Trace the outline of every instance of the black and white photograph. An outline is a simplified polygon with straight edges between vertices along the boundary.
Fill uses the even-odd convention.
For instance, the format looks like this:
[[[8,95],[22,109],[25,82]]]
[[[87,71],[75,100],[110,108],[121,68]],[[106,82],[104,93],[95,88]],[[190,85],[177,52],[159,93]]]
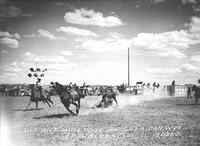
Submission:
[[[194,0],[0,0],[0,116],[1,132],[0,136],[1,146],[166,146],[200,146],[200,12],[200,0]]]

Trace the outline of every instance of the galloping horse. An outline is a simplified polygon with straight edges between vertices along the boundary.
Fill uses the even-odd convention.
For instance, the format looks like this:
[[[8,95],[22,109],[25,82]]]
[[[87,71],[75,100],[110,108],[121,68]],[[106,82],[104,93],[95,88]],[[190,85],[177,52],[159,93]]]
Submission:
[[[53,83],[52,81],[51,84],[54,89],[58,94],[60,98],[61,102],[69,112],[73,115],[78,115],[80,107],[80,101],[82,97],[83,99],[86,95],[79,90],[77,92],[77,90],[66,87],[65,86],[60,84],[57,82]],[[76,114],[72,111],[69,109],[70,104],[72,104],[76,106]]]
[[[26,105],[26,109],[30,106],[31,102],[35,102],[36,106],[36,109],[38,109],[38,102],[42,101],[43,103],[47,103],[50,108],[52,106],[48,103],[50,102],[52,105],[53,103],[53,102],[50,97],[49,93],[46,91],[42,92],[42,91],[41,87],[39,90],[41,91],[37,91],[37,88],[35,84],[31,84],[30,87],[31,91],[30,100],[27,106]]]
[[[200,88],[198,86],[194,85],[192,87],[192,91],[196,92],[194,94],[195,100],[195,104],[198,104],[198,100],[200,97]]]
[[[107,106],[112,105],[113,99],[115,101],[118,106],[118,103],[116,99],[116,97],[117,93],[115,92],[113,91],[115,90],[109,90],[111,91],[107,91],[103,94],[101,102],[96,106],[99,107],[103,107],[101,106],[105,107],[109,107]]]

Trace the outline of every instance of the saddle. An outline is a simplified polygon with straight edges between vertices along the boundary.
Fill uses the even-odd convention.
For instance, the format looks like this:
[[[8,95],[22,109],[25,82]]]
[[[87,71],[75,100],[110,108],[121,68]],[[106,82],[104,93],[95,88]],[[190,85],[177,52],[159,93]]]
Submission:
[[[30,98],[31,96],[31,101],[40,101],[42,98],[42,94],[43,96],[44,92],[41,86],[32,85],[31,88],[31,94]]]

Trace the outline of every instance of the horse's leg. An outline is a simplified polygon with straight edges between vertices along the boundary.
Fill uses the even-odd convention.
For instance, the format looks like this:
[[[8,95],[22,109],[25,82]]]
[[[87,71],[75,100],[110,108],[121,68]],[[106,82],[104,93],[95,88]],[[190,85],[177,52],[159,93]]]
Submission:
[[[41,95],[41,100],[44,104],[46,102],[46,98],[45,95]]]
[[[101,104],[107,102],[105,100],[106,96],[107,95],[103,94],[101,102],[95,107],[101,107],[103,105]]]
[[[118,106],[118,103],[116,99],[116,95],[114,95],[113,98],[115,101]]]
[[[24,111],[27,110],[31,103],[31,102],[30,100]]]
[[[72,111],[69,109],[70,104],[68,103],[67,105],[66,103],[62,105],[66,106],[65,107],[71,114],[76,116],[76,114]]]
[[[48,100],[52,105],[53,103],[53,102],[49,96]]]
[[[38,101],[36,101],[36,109],[38,109]]]
[[[49,100],[45,100],[45,101],[48,105],[51,109],[51,106],[48,101]]]
[[[77,103],[73,102],[71,103],[76,106],[76,113],[78,116],[79,110],[79,105]]]
[[[48,94],[43,96],[47,97],[45,98],[47,102],[48,100],[52,105],[53,103],[53,102]]]
[[[198,105],[198,101],[200,97],[198,97],[197,99],[197,103]]]
[[[79,98],[78,103],[79,109],[80,107],[80,102],[81,98],[80,100]]]
[[[104,101],[102,98],[101,102],[97,105],[97,107],[101,107],[101,106]]]
[[[198,102],[198,97],[195,96],[195,106]]]

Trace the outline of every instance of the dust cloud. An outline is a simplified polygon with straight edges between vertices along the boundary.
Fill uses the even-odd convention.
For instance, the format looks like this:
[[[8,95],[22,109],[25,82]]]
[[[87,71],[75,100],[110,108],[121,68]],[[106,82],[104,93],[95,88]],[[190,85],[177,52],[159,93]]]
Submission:
[[[165,93],[162,88],[159,89],[155,90],[154,92],[151,90],[147,90],[141,95],[125,94],[121,94],[117,95],[118,107],[114,101],[113,100],[113,105],[107,108],[96,108],[96,104],[97,106],[101,99],[101,96],[89,99],[88,100],[88,101],[84,103],[87,104],[89,108],[88,109],[81,112],[80,114],[82,115],[86,115],[100,113],[107,113],[120,108],[121,109],[125,108],[130,105],[137,105],[141,104],[146,101],[154,101],[156,100],[170,98],[175,96],[170,96]],[[179,94],[178,96],[180,96]]]

